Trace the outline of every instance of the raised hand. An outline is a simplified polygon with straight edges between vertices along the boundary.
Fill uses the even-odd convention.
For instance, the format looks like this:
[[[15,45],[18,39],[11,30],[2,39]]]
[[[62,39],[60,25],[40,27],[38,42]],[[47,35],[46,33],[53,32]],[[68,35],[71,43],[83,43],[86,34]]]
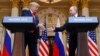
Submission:
[[[38,25],[41,30],[44,30],[45,28],[44,24],[43,23],[39,23]]]

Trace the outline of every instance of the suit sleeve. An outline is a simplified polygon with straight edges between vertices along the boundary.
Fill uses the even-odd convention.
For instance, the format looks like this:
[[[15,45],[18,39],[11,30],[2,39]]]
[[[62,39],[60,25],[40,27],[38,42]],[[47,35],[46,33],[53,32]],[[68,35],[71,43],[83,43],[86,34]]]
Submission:
[[[59,32],[64,31],[67,27],[67,20],[64,25],[60,27],[55,27],[54,33],[55,32]]]

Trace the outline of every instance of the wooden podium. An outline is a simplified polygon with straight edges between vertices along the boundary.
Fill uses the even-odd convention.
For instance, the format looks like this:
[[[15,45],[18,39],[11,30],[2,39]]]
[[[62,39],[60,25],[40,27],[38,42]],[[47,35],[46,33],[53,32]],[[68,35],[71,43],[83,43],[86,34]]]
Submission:
[[[24,36],[23,32],[25,31],[29,31],[34,29],[35,27],[33,20],[33,18],[31,17],[12,17],[6,16],[3,18],[3,22],[2,23],[4,27],[8,29],[12,32],[15,33],[15,37],[14,42],[13,52],[12,56],[25,56],[25,51],[24,48],[25,50],[24,45]]]
[[[83,55],[87,56],[90,56],[88,46],[87,36],[87,32],[93,30],[91,31],[96,30],[94,29],[98,26],[99,22],[97,18],[98,17],[69,17],[68,19],[67,28],[68,32],[74,32],[72,31],[78,32],[77,35],[78,33],[77,41],[78,39],[77,44],[77,56],[85,56]]]

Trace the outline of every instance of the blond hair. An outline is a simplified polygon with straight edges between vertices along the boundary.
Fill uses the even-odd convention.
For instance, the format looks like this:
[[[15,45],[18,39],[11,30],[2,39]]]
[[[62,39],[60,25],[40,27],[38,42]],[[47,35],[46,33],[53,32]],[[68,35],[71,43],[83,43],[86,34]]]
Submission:
[[[40,5],[36,2],[31,2],[30,4],[30,8],[35,7],[33,6],[37,7],[40,7]]]

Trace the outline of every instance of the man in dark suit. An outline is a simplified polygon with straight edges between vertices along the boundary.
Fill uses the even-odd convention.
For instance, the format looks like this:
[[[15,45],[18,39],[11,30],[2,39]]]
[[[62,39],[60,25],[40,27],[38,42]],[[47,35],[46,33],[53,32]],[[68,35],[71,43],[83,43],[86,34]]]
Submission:
[[[77,32],[76,32],[72,31],[74,32],[69,32],[69,56],[75,56],[75,52],[77,45]],[[57,32],[57,31],[61,31],[59,32],[66,30],[67,32],[67,20],[64,25],[60,27],[56,27],[48,28],[49,30]],[[77,7],[76,6],[72,6],[71,8],[70,6],[69,13],[72,15],[70,16],[78,17]]]
[[[31,2],[30,5],[29,9],[27,10],[28,9],[23,9],[22,14],[22,16],[32,16],[33,18],[33,22],[35,25],[35,29],[34,27],[33,31],[26,31],[24,32],[25,40],[25,49],[28,44],[29,50],[29,55],[32,56],[38,56],[37,53],[37,40],[39,37],[39,28],[42,28],[43,30],[44,27],[42,23],[39,23],[39,20],[37,15],[36,14],[37,11],[40,5],[39,4],[35,2]]]

